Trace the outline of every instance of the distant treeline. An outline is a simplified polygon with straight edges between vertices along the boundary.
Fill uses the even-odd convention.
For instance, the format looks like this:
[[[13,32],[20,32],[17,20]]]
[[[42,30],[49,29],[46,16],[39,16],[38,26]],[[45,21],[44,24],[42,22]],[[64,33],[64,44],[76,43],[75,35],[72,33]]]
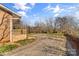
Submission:
[[[15,22],[15,24],[13,28],[15,28],[13,29],[19,28],[27,30],[28,33],[54,33],[61,32],[65,33],[74,34],[79,31],[79,29],[78,25],[75,20],[77,19],[77,18],[73,16],[67,16],[69,15],[65,16],[59,17],[61,16],[57,17],[53,18],[53,17],[48,18],[44,21],[36,21],[34,24],[34,26],[30,26],[27,22],[27,25],[23,25],[21,21],[19,21]],[[41,20],[41,19],[40,18],[40,20]],[[18,22],[18,23],[17,24],[17,22]]]

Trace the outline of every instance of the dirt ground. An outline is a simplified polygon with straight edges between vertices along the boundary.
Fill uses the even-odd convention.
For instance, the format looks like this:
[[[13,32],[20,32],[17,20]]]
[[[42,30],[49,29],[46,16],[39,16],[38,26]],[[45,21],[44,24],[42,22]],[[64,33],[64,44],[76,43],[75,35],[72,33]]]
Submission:
[[[13,41],[24,40],[26,38],[26,34],[19,34],[17,35],[13,35]]]
[[[25,46],[21,47],[14,50],[13,51],[9,52],[8,53],[4,54],[8,56],[60,56],[60,55],[66,55],[66,39],[65,38],[64,39],[63,38],[61,39],[61,38],[54,38],[55,37],[49,36],[45,34],[36,34],[36,35],[32,35],[37,37],[37,40],[34,42],[28,45],[25,45]],[[62,40],[63,39],[63,40]]]

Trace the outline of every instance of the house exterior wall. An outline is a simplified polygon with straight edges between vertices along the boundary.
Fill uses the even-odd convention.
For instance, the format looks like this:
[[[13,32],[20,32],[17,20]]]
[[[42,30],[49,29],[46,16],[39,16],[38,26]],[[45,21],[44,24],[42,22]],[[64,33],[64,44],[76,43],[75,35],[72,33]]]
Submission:
[[[17,14],[11,13],[11,10],[10,12],[8,11],[7,13],[6,9],[4,10],[3,11],[2,7],[0,7],[0,42],[11,42],[13,39],[13,35],[12,37],[13,33],[12,35],[13,29],[13,24],[14,26],[13,21],[20,20],[20,16],[15,15]],[[16,19],[17,18],[19,19]]]
[[[16,23],[16,21],[20,21],[21,18],[21,15],[20,15],[10,10],[11,10],[0,4],[0,42],[14,42],[14,41],[17,41],[17,39],[19,39],[19,40],[24,39],[24,38],[26,36],[25,34],[22,34],[22,28],[21,28],[22,26],[20,26],[22,24],[18,23],[18,22]],[[19,32],[14,31],[13,26],[18,27],[19,24],[19,29],[21,30]],[[15,35],[14,33],[16,33]],[[16,34],[18,34],[17,36]],[[18,38],[21,37],[21,38]],[[16,23],[16,24],[15,23]],[[20,36],[19,36],[20,35]]]
[[[11,15],[5,11],[4,11],[0,9],[0,42],[2,42],[6,41],[4,42],[9,41],[10,37],[10,18],[13,16]]]

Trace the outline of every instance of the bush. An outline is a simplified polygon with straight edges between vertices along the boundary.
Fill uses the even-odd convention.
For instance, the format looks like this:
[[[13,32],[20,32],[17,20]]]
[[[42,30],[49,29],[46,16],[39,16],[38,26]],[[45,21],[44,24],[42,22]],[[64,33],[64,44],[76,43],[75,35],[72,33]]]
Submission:
[[[16,46],[18,45],[13,45],[15,44],[11,45],[10,44],[8,45],[4,45],[0,47],[0,53],[2,53],[10,51],[18,47]]]

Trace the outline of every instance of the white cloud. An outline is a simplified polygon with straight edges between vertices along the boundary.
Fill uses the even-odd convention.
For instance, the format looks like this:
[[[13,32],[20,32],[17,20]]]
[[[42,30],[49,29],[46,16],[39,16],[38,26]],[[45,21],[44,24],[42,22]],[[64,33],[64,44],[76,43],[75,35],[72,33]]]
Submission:
[[[74,15],[75,17],[75,22],[78,23],[78,27],[79,25],[79,11],[77,11],[77,13],[76,11]]]
[[[43,11],[49,11],[55,9],[49,4],[48,6],[43,9]]]
[[[64,10],[65,9],[60,8],[59,5],[56,5],[56,7],[52,7],[50,4],[45,8],[42,10],[47,11],[52,11],[54,13],[58,13]]]
[[[32,7],[36,6],[35,5],[35,3],[31,3],[29,4],[33,6],[31,7],[26,5],[28,4],[26,3],[14,3],[14,6],[13,7],[18,10],[21,10],[16,13],[18,13],[24,16],[24,14],[25,16],[27,12],[32,9]]]
[[[78,11],[79,11],[79,7],[78,9],[79,6],[70,6],[66,8],[61,8],[58,4],[54,7],[49,4],[48,6],[43,9],[43,11],[50,12],[52,13],[53,11],[54,17],[56,17],[62,13],[63,11],[67,13],[67,12],[71,12],[74,11],[73,13],[71,14],[75,13],[75,11]],[[78,17],[79,17],[79,13],[76,13],[77,18]],[[77,16],[77,15],[78,15],[78,16]]]
[[[59,16],[59,13],[58,13],[53,16],[55,17]]]
[[[48,10],[52,7],[51,6],[50,3],[46,8],[43,9]]]
[[[78,20],[79,18],[79,11],[74,13],[76,14],[74,15]]]
[[[53,8],[50,4],[45,8],[42,10],[49,12],[49,11],[53,12],[54,16],[55,17],[59,16],[61,12],[65,10],[64,8],[60,8],[60,7],[61,6],[57,5],[54,7]]]
[[[79,5],[75,5],[77,6],[72,6],[66,9],[66,10],[71,11],[76,11],[74,13],[77,11],[79,11]]]
[[[38,16],[35,14],[31,16],[36,17]]]
[[[54,13],[58,13],[64,10],[65,9],[61,9],[58,4],[57,6],[56,4],[56,6],[53,11]]]
[[[35,5],[35,3],[29,3],[34,7]]]
[[[59,5],[55,5],[57,6],[55,7],[53,12],[56,13],[60,11],[60,9]]]
[[[76,7],[72,6],[67,9],[76,9],[74,8]]]
[[[73,11],[72,15],[74,15],[78,20],[79,18],[79,8],[78,10],[79,5],[75,6],[72,6],[67,9],[69,11]]]
[[[25,16],[27,14],[23,11],[20,11],[16,12],[23,16]]]
[[[14,6],[13,7],[18,10],[21,10],[16,12],[22,15],[22,16],[26,16],[27,12],[30,10],[31,10],[32,7],[28,6],[27,7],[27,3],[14,3]],[[32,6],[36,5],[32,3],[31,3]]]
[[[28,3],[14,3],[14,6],[13,7],[19,10],[19,9],[22,10],[27,10],[32,8],[30,7],[25,5]]]

